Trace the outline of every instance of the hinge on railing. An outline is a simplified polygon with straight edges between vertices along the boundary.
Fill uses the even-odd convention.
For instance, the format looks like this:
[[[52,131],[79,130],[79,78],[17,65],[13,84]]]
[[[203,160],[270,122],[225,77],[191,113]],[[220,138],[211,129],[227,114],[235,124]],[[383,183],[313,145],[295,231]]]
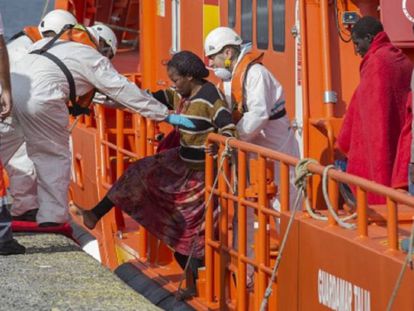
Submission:
[[[293,25],[291,29],[291,33],[294,39],[295,38],[299,35],[299,33],[298,29],[296,25],[294,25],[294,27]]]
[[[328,90],[324,92],[324,103],[337,103],[337,94],[336,92],[331,90]]]
[[[303,125],[302,121],[298,121],[297,119],[293,119],[291,123],[291,127],[295,132],[296,130],[301,137],[303,130]]]

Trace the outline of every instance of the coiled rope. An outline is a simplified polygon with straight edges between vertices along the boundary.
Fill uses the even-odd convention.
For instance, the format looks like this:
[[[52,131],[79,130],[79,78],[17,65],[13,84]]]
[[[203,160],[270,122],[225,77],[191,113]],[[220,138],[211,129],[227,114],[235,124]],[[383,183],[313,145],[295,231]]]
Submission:
[[[346,223],[347,220],[353,219],[357,217],[357,213],[356,212],[351,215],[340,218],[334,209],[330,201],[327,188],[328,180],[328,172],[331,168],[332,169],[336,167],[333,165],[329,165],[324,168],[323,173],[322,186],[323,190],[323,194],[327,207],[329,211],[332,215],[335,220],[338,224],[340,226],[346,229],[352,230],[356,228],[355,224]]]

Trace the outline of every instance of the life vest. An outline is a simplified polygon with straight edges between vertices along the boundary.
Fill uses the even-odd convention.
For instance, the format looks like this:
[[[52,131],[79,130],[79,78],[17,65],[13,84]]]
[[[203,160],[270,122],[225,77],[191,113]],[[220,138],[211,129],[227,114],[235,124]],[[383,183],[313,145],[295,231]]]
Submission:
[[[82,114],[89,114],[89,107],[96,91],[95,89],[79,97],[76,96],[76,88],[73,76],[65,64],[56,56],[47,51],[54,45],[57,40],[63,40],[76,42],[87,45],[95,49],[98,49],[98,44],[86,28],[85,26],[78,24],[74,26],[68,25],[63,28],[61,32],[54,37],[41,48],[30,53],[44,56],[54,62],[63,72],[69,84],[69,97],[70,103],[68,103],[68,107],[69,113],[75,116]]]
[[[240,120],[243,114],[248,109],[244,105],[245,100],[244,96],[244,88],[248,70],[255,64],[261,64],[264,54],[263,52],[253,51],[246,53],[236,66],[233,71],[231,83],[231,96],[233,111],[232,110],[233,119],[236,123]],[[221,82],[219,86],[222,91],[224,92],[223,82]]]
[[[78,24],[64,32],[60,38],[62,40],[71,41],[81,43],[89,46],[95,49],[98,49],[98,44],[90,33],[84,25]],[[78,97],[77,102],[78,105],[83,108],[88,108],[92,102],[97,89],[94,89],[89,92],[83,95]]]
[[[96,49],[98,48],[98,44],[85,26],[81,24],[78,24],[73,27],[68,29],[62,33],[59,39],[63,40],[76,42],[84,44]]]
[[[32,26],[28,26],[23,28],[23,32],[26,36],[30,38],[32,42],[36,42],[41,39],[42,39],[42,37],[38,29],[38,27]]]
[[[28,26],[24,28],[23,29],[23,30],[13,35],[8,41],[8,43],[18,38],[23,36],[27,36],[33,43],[41,39],[42,39],[42,37],[37,27],[33,26]]]
[[[5,195],[6,197],[6,186],[4,176],[5,173],[1,161],[0,162],[0,201]]]

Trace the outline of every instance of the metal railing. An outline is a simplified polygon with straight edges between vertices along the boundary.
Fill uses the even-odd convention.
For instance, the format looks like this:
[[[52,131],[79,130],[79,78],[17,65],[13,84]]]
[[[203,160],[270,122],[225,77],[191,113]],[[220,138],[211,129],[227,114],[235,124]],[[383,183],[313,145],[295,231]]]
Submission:
[[[220,160],[221,156],[216,160],[208,154],[206,158],[206,199],[212,191],[218,199],[219,205],[218,227],[219,235],[215,234],[213,211],[214,207],[214,200],[210,200],[207,206],[206,225],[206,298],[208,306],[218,306],[219,309],[232,308],[236,306],[236,310],[246,310],[253,306],[254,310],[258,310],[266,289],[267,283],[272,273],[272,266],[274,262],[269,247],[269,242],[272,237],[272,231],[268,229],[272,225],[272,217],[279,218],[281,214],[270,207],[266,181],[270,179],[266,176],[266,161],[277,161],[280,166],[280,176],[279,193],[282,213],[289,211],[289,168],[297,164],[298,160],[287,155],[248,143],[236,140],[227,141],[227,138],[216,134],[209,134],[208,143],[215,143],[221,145],[222,150],[226,144],[237,154],[237,175],[238,195],[232,194],[225,179],[229,176],[229,164],[226,158],[222,175],[216,172],[218,165],[213,162]],[[335,199],[334,209],[338,212],[338,183],[346,183],[355,187],[356,195],[357,217],[355,221],[357,227],[356,231],[358,236],[364,238],[369,238],[368,229],[368,214],[367,193],[373,193],[386,197],[387,215],[387,235],[388,249],[398,251],[398,203],[414,207],[414,198],[409,195],[364,179],[335,170],[328,170],[328,191],[331,201]],[[254,209],[258,225],[255,231],[257,245],[254,250],[254,258],[250,258],[246,255],[247,241],[246,230],[247,222],[246,209]],[[238,226],[239,232],[237,249],[229,245],[229,216],[228,207],[233,204],[238,206]],[[247,188],[253,186],[254,181],[249,180],[249,173],[246,164],[247,155],[252,155],[257,159],[255,169],[258,176],[258,193],[256,198],[246,198]],[[246,272],[247,265],[253,266],[255,270],[254,279],[254,290],[247,291]],[[269,302],[269,310],[275,310],[277,303],[277,280],[273,285],[273,293]],[[324,167],[318,164],[309,164],[308,169],[311,174],[322,176]],[[237,277],[236,291],[232,297],[228,284],[233,274]],[[335,219],[329,215],[328,224],[336,225]],[[213,189],[213,182],[215,178],[219,178],[217,187]],[[237,266],[231,267],[232,260],[237,262]],[[313,183],[308,183],[311,188]],[[253,304],[248,300],[253,299]]]

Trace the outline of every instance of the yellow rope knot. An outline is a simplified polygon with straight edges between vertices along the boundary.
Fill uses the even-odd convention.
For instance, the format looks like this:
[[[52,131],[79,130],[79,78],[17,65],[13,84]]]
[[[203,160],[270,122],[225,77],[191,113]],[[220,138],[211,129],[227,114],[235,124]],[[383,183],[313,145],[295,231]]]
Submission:
[[[307,166],[312,163],[314,164],[318,164],[318,163],[315,159],[309,158],[303,158],[305,159],[300,160],[296,166],[295,169],[295,179],[294,183],[297,188],[299,189],[303,188],[304,189],[306,185],[307,177],[311,176],[313,174],[308,170]]]
[[[228,137],[225,142],[225,147],[222,153],[222,157],[226,157],[230,158],[232,155],[232,149],[229,143],[230,143],[231,140],[236,139],[235,137]]]

